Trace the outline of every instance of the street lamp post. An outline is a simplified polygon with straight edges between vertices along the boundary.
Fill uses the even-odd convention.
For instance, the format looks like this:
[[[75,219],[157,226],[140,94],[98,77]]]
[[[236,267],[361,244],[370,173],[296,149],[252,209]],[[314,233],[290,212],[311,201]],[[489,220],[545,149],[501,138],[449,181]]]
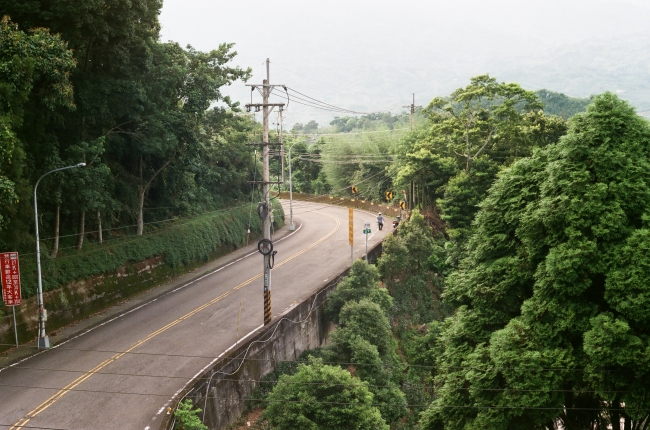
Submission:
[[[83,167],[87,164],[83,163],[80,163],[75,165],[52,170],[42,175],[37,181],[34,190],[34,200],[35,222],[36,244],[37,269],[38,281],[38,336],[37,345],[38,349],[50,347],[49,339],[45,331],[44,310],[43,301],[42,280],[40,256],[40,244],[38,222],[37,193],[37,188],[41,180],[46,176],[52,173],[73,168]]]
[[[289,160],[289,171],[290,205],[290,225],[289,227],[290,231],[295,231],[295,226],[293,221],[292,200],[292,179],[291,156],[291,151],[294,145],[298,143],[313,143],[314,139],[310,140],[305,140],[294,142],[289,148],[288,154]]]

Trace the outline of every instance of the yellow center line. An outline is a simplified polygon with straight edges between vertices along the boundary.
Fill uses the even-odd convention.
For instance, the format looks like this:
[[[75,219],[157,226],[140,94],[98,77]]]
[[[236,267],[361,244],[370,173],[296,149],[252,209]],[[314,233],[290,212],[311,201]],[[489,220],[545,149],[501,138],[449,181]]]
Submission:
[[[219,296],[193,310],[150,334],[144,338],[138,341],[125,351],[118,353],[107,359],[89,371],[85,373],[67,385],[35,408],[12,426],[9,430],[15,430],[22,429],[30,420],[44,411],[69,392],[96,373],[143,344],[185,320],[193,316],[223,299],[232,293],[240,289],[263,276],[263,274],[258,274]],[[302,250],[294,254],[275,266],[279,267],[310,250],[330,237],[339,229],[341,223],[338,219],[330,215],[322,213],[324,215],[334,219],[336,222],[336,227],[328,234]]]

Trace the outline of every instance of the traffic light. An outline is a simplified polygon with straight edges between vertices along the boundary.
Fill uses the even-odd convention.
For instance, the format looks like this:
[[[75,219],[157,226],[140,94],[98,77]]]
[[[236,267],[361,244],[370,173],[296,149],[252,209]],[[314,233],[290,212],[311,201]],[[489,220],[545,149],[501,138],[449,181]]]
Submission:
[[[354,194],[358,194],[359,192],[358,187],[356,186],[351,186],[351,193]]]
[[[406,203],[404,201],[400,201],[400,204],[399,202],[400,207],[402,210],[406,210]]]
[[[386,201],[391,201],[393,198],[393,192],[391,191],[386,191],[385,194]]]

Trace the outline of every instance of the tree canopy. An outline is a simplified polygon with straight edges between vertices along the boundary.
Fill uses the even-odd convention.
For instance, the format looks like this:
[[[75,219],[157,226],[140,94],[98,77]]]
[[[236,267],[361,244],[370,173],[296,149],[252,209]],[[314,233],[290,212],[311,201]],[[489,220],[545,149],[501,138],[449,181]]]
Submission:
[[[444,322],[436,346],[437,398],[423,417],[424,429],[505,428],[553,428],[558,421],[565,429],[604,428],[625,416],[627,425],[647,429],[649,419],[647,359],[642,358],[649,339],[646,318],[648,311],[648,210],[650,206],[650,126],[626,103],[611,93],[596,97],[587,112],[574,117],[567,135],[556,144],[536,151],[532,157],[520,160],[500,176],[481,205],[466,259],[449,279],[444,298],[459,307],[455,315]]]
[[[287,430],[299,428],[313,430],[363,430],[390,429],[383,420],[378,409],[373,406],[374,395],[368,390],[367,384],[352,376],[348,371],[336,366],[324,365],[320,359],[312,359],[308,365],[300,365],[296,374],[291,376],[283,375],[268,397],[268,406],[264,413],[270,424],[279,430]]]

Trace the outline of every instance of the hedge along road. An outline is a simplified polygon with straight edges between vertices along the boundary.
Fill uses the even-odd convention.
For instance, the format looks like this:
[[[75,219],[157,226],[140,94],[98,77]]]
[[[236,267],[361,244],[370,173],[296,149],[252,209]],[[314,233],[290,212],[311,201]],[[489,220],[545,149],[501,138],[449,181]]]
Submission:
[[[31,428],[76,429],[156,428],[167,401],[208,363],[240,339],[259,327],[263,323],[262,256],[255,252],[235,262],[174,290],[133,311],[46,352],[32,357],[0,372],[0,428],[25,429]],[[278,315],[294,303],[302,301],[350,265],[350,248],[348,242],[348,208],[303,202],[294,202],[294,221],[299,228],[297,232],[276,243],[275,248],[278,252],[272,275],[272,302],[274,315]],[[364,222],[371,222],[373,232],[368,247],[380,242],[392,229],[388,223],[383,231],[378,232],[373,214],[355,210],[355,259],[365,254],[365,236],[362,232]]]

